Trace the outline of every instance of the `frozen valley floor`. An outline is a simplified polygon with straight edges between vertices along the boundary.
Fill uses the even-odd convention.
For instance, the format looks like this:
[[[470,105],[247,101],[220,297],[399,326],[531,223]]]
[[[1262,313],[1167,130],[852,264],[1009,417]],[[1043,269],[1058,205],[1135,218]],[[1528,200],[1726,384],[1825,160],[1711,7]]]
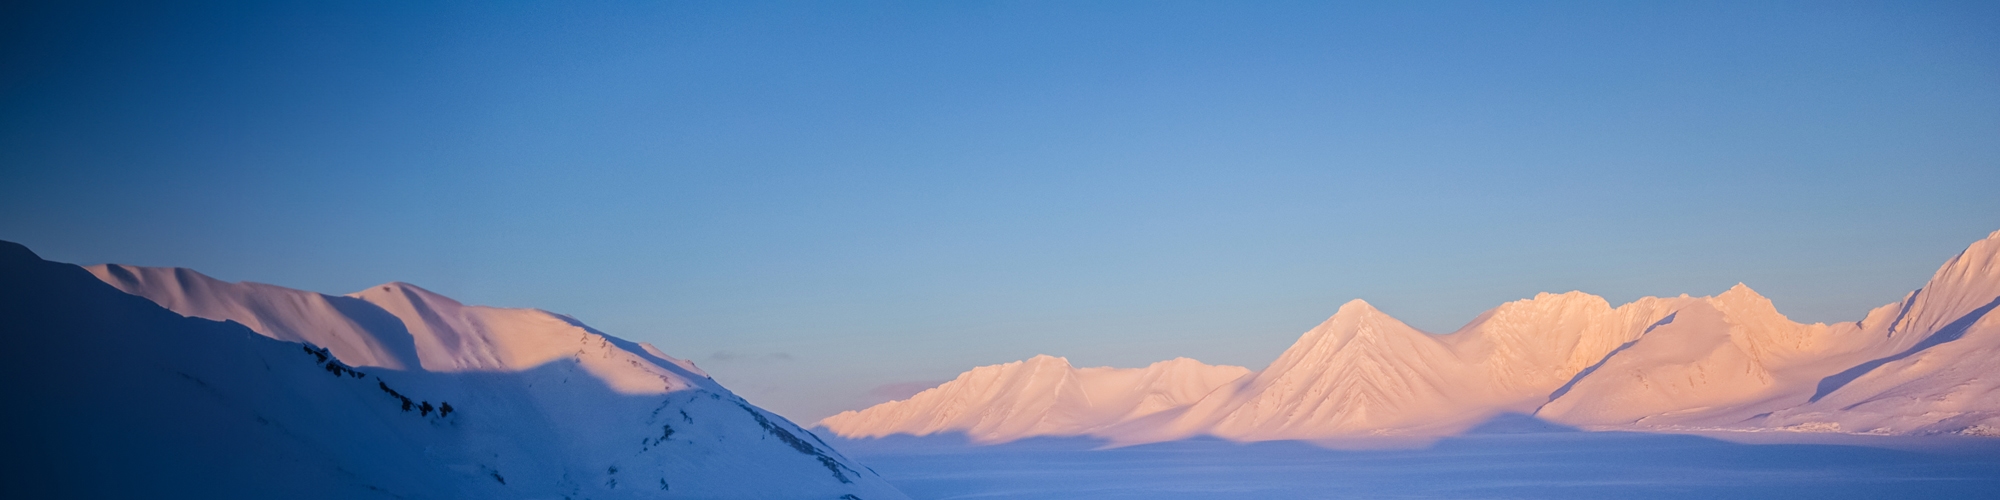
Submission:
[[[1299,442],[1240,443],[1203,439],[1104,449],[1100,441],[1086,438],[1037,438],[990,446],[968,446],[962,436],[895,437],[836,442],[836,446],[880,473],[889,482],[917,499],[1032,498],[1062,499],[1409,498],[1650,498],[1760,499],[1993,498],[2000,495],[2000,440],[1985,438],[1853,438],[1835,440],[1854,444],[1746,444],[1700,436],[1617,432],[1534,432],[1471,433],[1419,448],[1340,450]]]

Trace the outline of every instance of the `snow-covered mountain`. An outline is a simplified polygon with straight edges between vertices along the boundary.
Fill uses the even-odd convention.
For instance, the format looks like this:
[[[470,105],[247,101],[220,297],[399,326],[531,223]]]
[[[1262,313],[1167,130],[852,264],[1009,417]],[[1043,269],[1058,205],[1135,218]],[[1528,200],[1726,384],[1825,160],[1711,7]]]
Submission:
[[[0,498],[789,498],[862,499],[907,498],[865,467],[844,457],[810,432],[742,400],[681,359],[589,329],[572,318],[541,311],[467,306],[408,284],[391,283],[346,296],[331,296],[267,285],[223,282],[183,269],[96,266],[90,269],[42,260],[20,245],[0,242],[0,324],[7,325],[0,351],[1,396],[11,402],[2,434],[8,465],[0,482]]]
[[[2000,315],[1989,314],[2000,302],[2000,232],[1995,233],[1944,264],[1925,286],[1896,303],[1878,307],[1856,323],[1796,324],[1775,311],[1769,301],[1741,286],[1708,301],[1707,308],[1688,308],[1685,322],[1679,316],[1603,362],[1602,368],[1542,408],[1541,415],[1554,420],[1594,426],[1650,428],[1747,428],[1893,434],[1949,433],[2000,434],[2000,363]]]
[[[977,384],[980,380],[1027,378],[1045,359],[977,368],[946,384],[911,398],[829,418],[817,424],[848,438],[897,433],[967,432],[979,440],[1000,441],[1038,435],[1091,435],[1123,442],[1148,442],[1206,435],[1242,440],[1448,436],[1502,413],[1529,413],[1545,420],[1596,429],[1667,430],[1768,430],[1902,434],[1943,433],[2000,434],[2000,315],[1987,314],[2000,304],[2000,232],[1995,232],[1944,265],[1925,287],[1850,324],[1799,324],[1779,313],[1768,300],[1742,284],[1713,297],[1644,298],[1615,308],[1599,297],[1579,292],[1542,295],[1493,308],[1452,334],[1434,335],[1416,330],[1359,300],[1346,303],[1330,318],[1305,334],[1265,369],[1221,384],[1177,407],[1152,407],[1144,417],[1073,422],[1099,399],[1133,399],[1133,394],[1076,398],[1060,383]]]
[[[1185,357],[1159,362],[1145,368],[1123,369],[1105,367],[1075,368],[1064,358],[1042,355],[1023,361],[975,368],[948,382],[901,401],[886,403],[858,412],[848,411],[825,419],[821,422],[847,437],[878,437],[900,433],[921,435],[944,431],[964,432],[974,441],[1003,441],[1031,435],[1071,436],[1091,434],[1186,406],[1217,388],[1250,372],[1244,367],[1207,365]]]

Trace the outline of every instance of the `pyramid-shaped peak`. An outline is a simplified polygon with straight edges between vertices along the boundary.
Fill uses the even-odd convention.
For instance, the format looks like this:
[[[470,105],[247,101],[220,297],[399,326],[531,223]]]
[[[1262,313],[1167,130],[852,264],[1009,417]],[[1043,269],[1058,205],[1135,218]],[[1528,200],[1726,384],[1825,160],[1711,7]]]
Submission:
[[[1718,296],[1720,298],[1734,298],[1738,297],[1745,298],[1763,298],[1763,296],[1743,283],[1739,282]]]
[[[1708,299],[1708,303],[1731,317],[1733,321],[1765,322],[1771,324],[1790,323],[1789,319],[1776,309],[1775,304],[1768,298],[1763,296],[1746,285],[1739,283],[1723,293]]]
[[[1347,339],[1359,337],[1377,338],[1387,335],[1392,336],[1407,332],[1422,334],[1391,315],[1376,308],[1364,300],[1356,299],[1343,304],[1332,316],[1300,337],[1299,343],[1312,343],[1327,339]]]
[[[1371,325],[1394,329],[1408,327],[1395,317],[1360,299],[1355,299],[1342,305],[1322,326],[1341,324],[1363,327],[1362,330],[1375,330],[1367,327]],[[1325,329],[1316,327],[1315,331],[1320,331]]]
[[[1726,291],[1711,298],[1710,302],[1726,309],[1736,309],[1740,310],[1749,309],[1774,309],[1772,301],[1744,284],[1739,282]]]
[[[1345,303],[1337,309],[1336,316],[1350,314],[1381,314],[1381,311],[1365,300],[1357,298],[1349,301]]]

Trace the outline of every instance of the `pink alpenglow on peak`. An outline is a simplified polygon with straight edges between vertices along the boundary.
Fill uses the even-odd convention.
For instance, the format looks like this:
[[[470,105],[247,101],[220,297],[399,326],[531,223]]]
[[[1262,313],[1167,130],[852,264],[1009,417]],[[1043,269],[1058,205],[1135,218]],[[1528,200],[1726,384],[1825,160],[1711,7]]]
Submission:
[[[167,491],[166,496],[198,498],[661,498],[908,498],[871,471],[802,428],[739,397],[681,358],[597,331],[570,317],[539,310],[471,306],[406,283],[387,283],[341,297],[254,283],[226,283],[186,269],[101,265],[85,269],[40,260],[17,245],[0,242],[0,271],[22,283],[0,307],[31,321],[22,331],[52,334],[9,336],[12,366],[41,366],[50,373],[85,373],[60,386],[84,389],[36,396],[56,403],[23,411],[53,443],[86,442],[110,427],[131,432],[118,446],[89,447],[93,467],[63,465],[52,481],[85,497],[127,498]],[[114,480],[77,489],[75,476],[93,470],[135,470],[142,480]],[[63,408],[124,403],[143,396],[146,413],[123,408],[70,414]],[[197,459],[166,465],[147,450],[175,450]],[[57,306],[23,306],[27,301],[55,302]]]
[[[1163,385],[1079,383],[1080,371],[1049,357],[976,369],[915,397],[838,415],[819,422],[839,435],[853,437],[962,431],[981,441],[1002,441],[1040,435],[1089,435],[1121,443],[1151,442],[1206,435],[1236,440],[1430,438],[1454,434],[1502,413],[1524,413],[1548,421],[1596,430],[1788,432],[2000,435],[2000,352],[2000,286],[2000,232],[1995,232],[1942,265],[1927,284],[1898,302],[1873,309],[1860,321],[1828,325],[1795,323],[1744,283],[1711,297],[1648,297],[1614,307],[1600,297],[1575,291],[1509,302],[1482,314],[1453,333],[1438,335],[1417,331],[1361,300],[1348,301],[1259,372],[1194,364],[1185,380],[1173,397],[1151,398]],[[1121,413],[1097,402],[1143,400],[1149,403]]]
[[[1244,367],[1209,365],[1185,357],[1162,361],[1143,368],[1073,368],[1066,358],[1040,355],[1026,360],[979,367],[962,374],[955,379],[904,400],[887,402],[861,411],[847,411],[824,419],[818,424],[843,437],[879,437],[894,434],[925,435],[944,432],[962,432],[977,442],[1003,442],[1030,436],[1065,436],[1092,435],[1189,405],[1216,388],[1251,373]]]
[[[341,360],[355,359],[354,365],[440,372],[519,372],[582,352],[583,367],[624,393],[663,393],[690,387],[690,383],[656,366],[655,360],[707,378],[692,362],[668,356],[649,345],[638,345],[637,352],[613,345],[612,339],[567,316],[540,310],[469,306],[408,283],[390,282],[340,297],[258,283],[228,283],[185,268],[157,268],[104,264],[85,267],[100,279],[128,293],[143,296],[177,312],[206,319],[235,321],[271,338],[325,346]]]

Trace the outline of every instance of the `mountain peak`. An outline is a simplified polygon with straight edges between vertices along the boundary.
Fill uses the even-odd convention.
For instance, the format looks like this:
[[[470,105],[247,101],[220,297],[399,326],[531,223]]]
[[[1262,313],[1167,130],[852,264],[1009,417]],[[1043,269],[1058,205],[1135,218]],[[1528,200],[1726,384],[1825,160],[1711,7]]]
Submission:
[[[1756,298],[1760,299],[1764,298],[1763,296],[1743,283],[1739,282],[1721,294],[1716,297],[1721,298]]]
[[[1380,314],[1381,311],[1363,299],[1356,298],[1345,303],[1337,309],[1335,316],[1346,314],[1362,314],[1373,313]]]
[[[1013,362],[1019,364],[1034,367],[1043,367],[1065,369],[1073,368],[1071,364],[1065,357],[1056,356],[1045,354],[1038,354],[1025,360]]]
[[[1064,357],[1043,354],[1022,360],[974,368],[945,383],[902,400],[886,402],[865,409],[845,412],[822,419],[818,424],[844,437],[875,437],[897,434],[925,435],[938,432],[964,432],[977,443],[1003,442],[1034,435],[1081,435],[1104,431],[1160,412],[1189,405],[1223,385],[1251,373],[1246,367],[1207,364],[1185,357],[1157,362],[1144,368],[1073,368]]]
[[[1947,283],[1972,285],[1985,284],[1980,282],[2000,281],[2000,230],[1984,239],[1971,243],[1965,250],[1942,265],[1934,276],[1931,285],[1925,288],[1933,288],[1937,285]]]
[[[2000,299],[2000,232],[1995,232],[1984,239],[1971,243],[1961,252],[1944,263],[1918,293],[1913,307],[1905,308],[1910,324],[1926,325],[1924,329],[1939,328]]]
[[[1778,325],[1790,323],[1789,319],[1777,310],[1774,303],[1769,299],[1742,283],[1738,283],[1726,291],[1709,299],[1710,304],[1739,321],[1758,322],[1768,325]]]

